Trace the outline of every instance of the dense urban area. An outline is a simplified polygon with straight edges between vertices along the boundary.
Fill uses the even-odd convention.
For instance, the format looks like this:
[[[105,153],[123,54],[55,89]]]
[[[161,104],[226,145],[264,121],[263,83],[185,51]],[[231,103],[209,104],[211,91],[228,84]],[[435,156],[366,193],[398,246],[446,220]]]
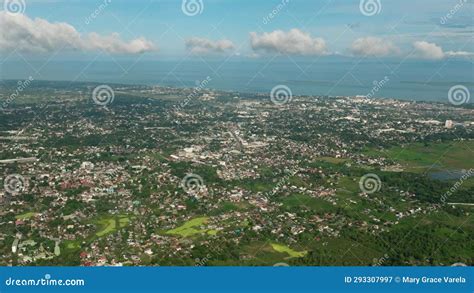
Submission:
[[[448,103],[418,102],[366,97],[286,96],[286,100],[276,100],[268,94],[247,94],[209,90],[205,80],[194,88],[182,89],[152,86],[34,81],[21,88],[21,94],[12,95],[20,83],[5,80],[0,88],[0,170],[2,177],[0,196],[0,264],[28,266],[45,265],[97,266],[254,266],[349,265],[353,266],[432,265],[474,265],[474,107],[470,104],[454,106]]]

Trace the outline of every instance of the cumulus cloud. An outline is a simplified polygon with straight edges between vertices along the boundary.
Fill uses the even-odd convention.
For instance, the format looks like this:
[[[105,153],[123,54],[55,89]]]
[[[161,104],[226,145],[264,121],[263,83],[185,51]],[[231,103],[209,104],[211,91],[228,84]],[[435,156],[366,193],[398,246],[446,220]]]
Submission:
[[[255,32],[250,32],[250,40],[252,49],[256,51],[262,51],[270,53],[280,53],[292,55],[324,55],[328,54],[325,40],[321,38],[314,38],[308,33],[306,33],[298,29],[293,29],[287,32],[279,30],[268,33],[264,33],[260,35]]]
[[[355,40],[352,44],[350,49],[353,55],[360,56],[375,56],[379,57],[386,56],[394,54],[399,54],[400,50],[399,48],[395,46],[392,42],[380,38],[374,37],[366,37],[360,38]]]
[[[415,51],[415,56],[420,58],[436,60],[442,59],[446,57],[470,57],[474,56],[474,52],[458,51],[449,51],[445,52],[441,47],[434,43],[430,43],[425,41],[418,41],[413,44]]]
[[[441,59],[445,57],[445,53],[444,53],[442,48],[434,43],[430,43],[425,41],[418,41],[413,44],[413,45],[415,49],[415,55],[418,57],[426,59]]]
[[[207,39],[194,37],[186,40],[185,45],[187,49],[194,54],[199,54],[222,53],[235,49],[233,42],[229,40],[222,40],[214,41]]]
[[[25,52],[42,53],[63,49],[92,51],[99,50],[114,54],[132,54],[143,53],[149,51],[156,50],[154,44],[144,38],[138,38],[127,42],[121,39],[117,33],[105,36],[96,33],[92,33],[85,35],[80,34],[74,27],[66,23],[52,23],[40,18],[31,19],[27,16],[22,14],[12,15],[5,12],[0,12],[0,51],[6,51],[17,50]]]

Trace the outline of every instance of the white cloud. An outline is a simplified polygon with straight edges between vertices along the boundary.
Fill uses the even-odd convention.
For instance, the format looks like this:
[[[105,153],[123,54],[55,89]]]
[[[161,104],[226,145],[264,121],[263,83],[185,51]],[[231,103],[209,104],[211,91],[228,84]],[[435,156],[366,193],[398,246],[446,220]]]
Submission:
[[[442,48],[434,43],[430,43],[425,41],[418,41],[413,44],[413,45],[415,49],[415,55],[420,58],[427,59],[441,59],[445,57],[445,53],[444,53]]]
[[[152,43],[144,38],[138,38],[127,42],[121,39],[117,33],[106,36],[100,35],[96,33],[91,33],[87,35],[82,35],[72,26],[66,23],[51,23],[46,20],[39,18],[32,19],[22,14],[12,15],[5,12],[0,12],[0,51],[10,51],[16,49],[23,52],[42,53],[54,51],[61,49],[93,51],[100,50],[114,54],[136,54],[158,49]]]
[[[187,49],[194,54],[199,54],[222,53],[235,49],[233,42],[229,40],[222,40],[214,41],[207,39],[194,37],[186,40],[185,44]]]
[[[365,37],[361,38],[355,40],[352,44],[350,49],[353,55],[360,56],[375,56],[379,57],[386,56],[394,54],[399,54],[401,50],[391,42],[380,38],[374,37]]]
[[[252,49],[256,51],[262,51],[270,53],[280,53],[292,55],[324,55],[328,54],[325,40],[321,38],[314,38],[308,33],[303,32],[298,29],[293,29],[287,32],[279,30],[268,33],[264,33],[260,35],[255,32],[250,32],[250,40]]]
[[[449,51],[445,52],[445,55],[451,57],[472,57],[474,56],[474,52],[460,51]]]
[[[434,43],[430,43],[425,41],[418,41],[413,44],[415,51],[415,56],[420,58],[427,59],[437,60],[442,59],[446,57],[470,57],[474,56],[474,52],[458,51],[449,51],[445,52],[441,47]]]

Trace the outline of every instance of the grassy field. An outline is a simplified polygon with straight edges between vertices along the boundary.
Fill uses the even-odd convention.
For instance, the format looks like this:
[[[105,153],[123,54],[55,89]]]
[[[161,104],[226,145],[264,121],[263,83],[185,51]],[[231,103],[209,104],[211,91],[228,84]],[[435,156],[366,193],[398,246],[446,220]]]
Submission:
[[[311,210],[315,212],[329,212],[335,209],[333,205],[329,202],[322,199],[314,198],[307,195],[299,194],[295,194],[285,198],[281,200],[285,209],[291,209],[297,207],[306,207]]]
[[[112,233],[113,233],[122,228],[125,228],[129,223],[131,219],[128,215],[118,215],[114,216],[103,217],[90,222],[93,223],[99,227],[98,231],[94,234],[84,239],[68,240],[62,243],[63,248],[70,251],[75,251],[81,248],[83,243],[89,243],[97,239],[97,237],[103,237]]]
[[[33,212],[29,212],[15,216],[15,219],[20,220],[24,220],[28,219],[37,215],[37,213]]]
[[[73,250],[77,249],[81,247],[80,243],[77,241],[65,241],[65,243],[64,244],[67,249],[69,249]]]
[[[275,243],[271,243],[272,248],[276,251],[282,253],[286,253],[288,254],[290,258],[304,257],[307,253],[307,251],[296,251],[287,246]]]
[[[241,211],[247,209],[250,205],[244,202],[237,203],[229,202],[225,201],[225,202],[220,203],[220,207],[210,212],[209,211],[209,215],[214,216],[214,215],[218,215],[229,212],[236,211]]]
[[[96,233],[96,236],[101,237],[114,232],[118,229],[123,228],[127,226],[130,220],[127,216],[119,216],[118,219],[114,217],[115,218],[107,218],[99,220],[98,223],[101,227],[101,230]]]
[[[216,235],[218,231],[214,230],[208,230],[199,228],[204,225],[208,222],[209,218],[207,217],[200,217],[188,221],[186,222],[182,225],[174,229],[167,231],[166,234],[173,235],[175,235],[183,237],[190,237],[197,234],[201,234]]]
[[[474,141],[457,141],[446,143],[431,143],[426,145],[419,143],[413,144],[403,147],[394,147],[383,151],[375,150],[369,150],[364,153],[374,157],[385,157],[401,164],[405,169],[405,171],[416,172],[424,172],[428,170],[452,170],[469,169],[474,167]]]

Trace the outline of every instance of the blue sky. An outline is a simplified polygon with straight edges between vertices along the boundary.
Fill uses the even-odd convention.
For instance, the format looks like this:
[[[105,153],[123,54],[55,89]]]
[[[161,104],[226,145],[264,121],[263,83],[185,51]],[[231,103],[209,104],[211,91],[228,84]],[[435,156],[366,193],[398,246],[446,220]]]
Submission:
[[[349,56],[354,54],[354,43],[357,39],[370,37],[375,39],[361,41],[361,46],[380,46],[388,43],[392,46],[374,54],[384,58],[395,57],[404,58],[412,52],[415,42],[425,42],[429,44],[420,44],[423,54],[438,47],[442,50],[444,55],[435,54],[429,56],[463,56],[474,52],[473,37],[474,0],[469,0],[465,3],[460,0],[372,0],[381,2],[380,12],[372,16],[367,16],[360,12],[360,0],[288,0],[287,3],[280,0],[202,0],[202,13],[194,16],[189,16],[183,13],[181,0],[129,0],[113,0],[101,9],[96,17],[90,17],[105,1],[85,0],[25,0],[24,16],[32,19],[40,18],[52,23],[60,22],[69,24],[82,34],[96,33],[105,36],[119,32],[120,39],[126,42],[138,38],[144,38],[148,42],[153,43],[154,50],[145,50],[148,58],[161,58],[186,55],[191,50],[185,46],[186,40],[199,37],[198,46],[202,46],[204,39],[211,42],[204,45],[210,51],[196,50],[209,56],[215,53],[254,57],[264,57],[273,52],[265,42],[253,48],[249,40],[249,32],[256,32],[260,38],[264,32],[269,33],[280,30],[286,33],[292,29],[296,29],[314,39],[324,40],[325,55],[341,54]],[[230,50],[222,48],[218,40],[227,40],[233,43]],[[296,50],[295,55],[303,55],[322,54],[315,51],[300,51]],[[277,40],[293,38],[287,35],[270,35]],[[442,17],[447,17],[454,8],[455,12],[444,24],[440,23]],[[61,55],[74,56],[74,52],[65,50],[57,53]],[[263,19],[275,10],[277,14],[267,22]],[[294,50],[289,48],[282,50],[286,54],[294,54]]]
[[[294,93],[338,95],[363,94],[371,89],[374,83],[389,75],[391,82],[382,95],[391,97],[444,98],[449,89],[443,87],[433,88],[432,83],[446,82],[471,84],[474,72],[474,0],[127,0],[0,0],[0,79],[24,79],[34,75],[34,79],[162,84],[172,86],[194,86],[196,81],[213,75],[213,86],[220,89],[267,92],[278,82],[298,81],[291,85]],[[303,81],[328,81],[336,83],[326,88],[319,83],[310,86]],[[407,84],[403,81],[416,81],[420,83]]]

